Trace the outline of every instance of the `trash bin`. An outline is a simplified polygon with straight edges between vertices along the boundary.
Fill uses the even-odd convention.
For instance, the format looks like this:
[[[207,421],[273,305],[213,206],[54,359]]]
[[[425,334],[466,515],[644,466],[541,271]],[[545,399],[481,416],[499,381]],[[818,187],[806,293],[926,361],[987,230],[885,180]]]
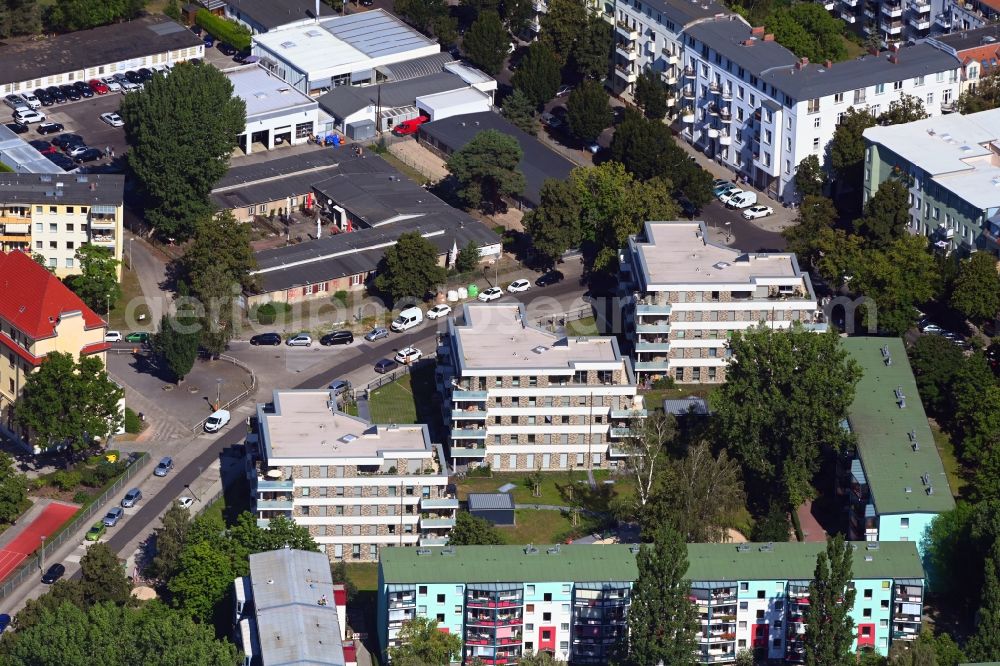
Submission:
[[[467,289],[469,298],[475,298],[478,296],[479,292],[478,286],[474,284],[470,284]]]

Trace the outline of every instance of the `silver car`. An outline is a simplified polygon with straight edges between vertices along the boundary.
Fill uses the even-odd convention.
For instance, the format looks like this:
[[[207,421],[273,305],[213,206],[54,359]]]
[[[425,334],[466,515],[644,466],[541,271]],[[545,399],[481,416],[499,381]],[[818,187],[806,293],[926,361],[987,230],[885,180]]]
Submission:
[[[103,524],[108,527],[114,527],[124,516],[124,510],[120,507],[115,507],[108,511],[108,512],[103,519]]]
[[[364,336],[365,340],[370,341],[375,341],[389,336],[389,332],[386,328],[382,327],[375,327]]]
[[[134,507],[138,501],[142,499],[142,491],[138,488],[133,488],[127,492],[121,502],[121,507],[126,508]]]

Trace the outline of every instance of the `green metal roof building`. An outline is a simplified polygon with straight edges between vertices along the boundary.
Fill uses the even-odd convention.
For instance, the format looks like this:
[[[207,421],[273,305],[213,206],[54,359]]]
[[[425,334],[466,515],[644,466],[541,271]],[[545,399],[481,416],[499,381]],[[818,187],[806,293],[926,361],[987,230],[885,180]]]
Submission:
[[[857,386],[855,398],[848,411],[848,423],[857,443],[857,455],[843,475],[844,485],[851,502],[849,532],[850,538],[883,541],[915,541],[919,546],[930,523],[937,514],[950,510],[955,506],[941,460],[938,454],[902,340],[895,338],[850,337],[842,339],[843,346],[860,365],[864,374]]]
[[[436,620],[441,629],[463,638],[463,659],[479,658],[488,664],[511,664],[527,652],[545,650],[574,663],[607,664],[610,649],[625,630],[631,586],[638,576],[636,545],[565,545],[561,546],[468,546],[428,549],[385,548],[380,553],[378,610],[378,633],[384,651],[395,645],[403,622],[418,615]],[[756,649],[763,658],[801,662],[802,609],[819,555],[826,543],[748,544],[688,544],[688,577],[700,616],[699,653],[703,663],[730,663],[742,648]],[[920,632],[924,572],[914,542],[855,543],[853,570],[857,597],[852,612],[857,628],[857,647],[868,646],[886,655],[892,640],[914,638]]]

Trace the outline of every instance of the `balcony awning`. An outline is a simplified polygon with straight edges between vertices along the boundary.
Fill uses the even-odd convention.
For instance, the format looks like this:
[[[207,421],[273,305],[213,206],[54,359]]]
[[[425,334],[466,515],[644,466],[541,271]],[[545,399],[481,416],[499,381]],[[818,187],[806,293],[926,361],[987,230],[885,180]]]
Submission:
[[[467,591],[521,591],[523,588],[522,584],[518,583],[471,583],[467,585]]]
[[[94,214],[110,214],[112,215],[116,213],[116,207],[112,205],[91,205],[90,212]]]
[[[386,591],[390,593],[397,592],[415,592],[416,588],[416,585],[400,584],[390,584],[386,586]]]
[[[631,589],[631,582],[615,581],[607,581],[605,582],[585,582],[576,584],[574,589],[591,590],[603,590],[626,589]]]

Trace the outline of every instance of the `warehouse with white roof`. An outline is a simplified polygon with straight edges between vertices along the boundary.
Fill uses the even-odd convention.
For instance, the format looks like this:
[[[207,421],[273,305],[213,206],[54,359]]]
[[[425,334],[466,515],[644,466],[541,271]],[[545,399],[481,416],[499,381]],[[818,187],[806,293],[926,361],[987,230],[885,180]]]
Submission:
[[[234,87],[234,95],[244,99],[246,106],[246,128],[239,138],[240,148],[247,154],[259,149],[271,149],[278,145],[293,145],[305,143],[311,135],[318,132],[319,105],[315,100],[265,69],[255,64],[229,70],[224,72]]]
[[[259,58],[262,65],[303,93],[316,95],[338,86],[371,84],[379,80],[378,68],[439,53],[441,47],[381,8],[372,11],[326,19],[308,25],[255,35],[253,39],[252,53]]]

